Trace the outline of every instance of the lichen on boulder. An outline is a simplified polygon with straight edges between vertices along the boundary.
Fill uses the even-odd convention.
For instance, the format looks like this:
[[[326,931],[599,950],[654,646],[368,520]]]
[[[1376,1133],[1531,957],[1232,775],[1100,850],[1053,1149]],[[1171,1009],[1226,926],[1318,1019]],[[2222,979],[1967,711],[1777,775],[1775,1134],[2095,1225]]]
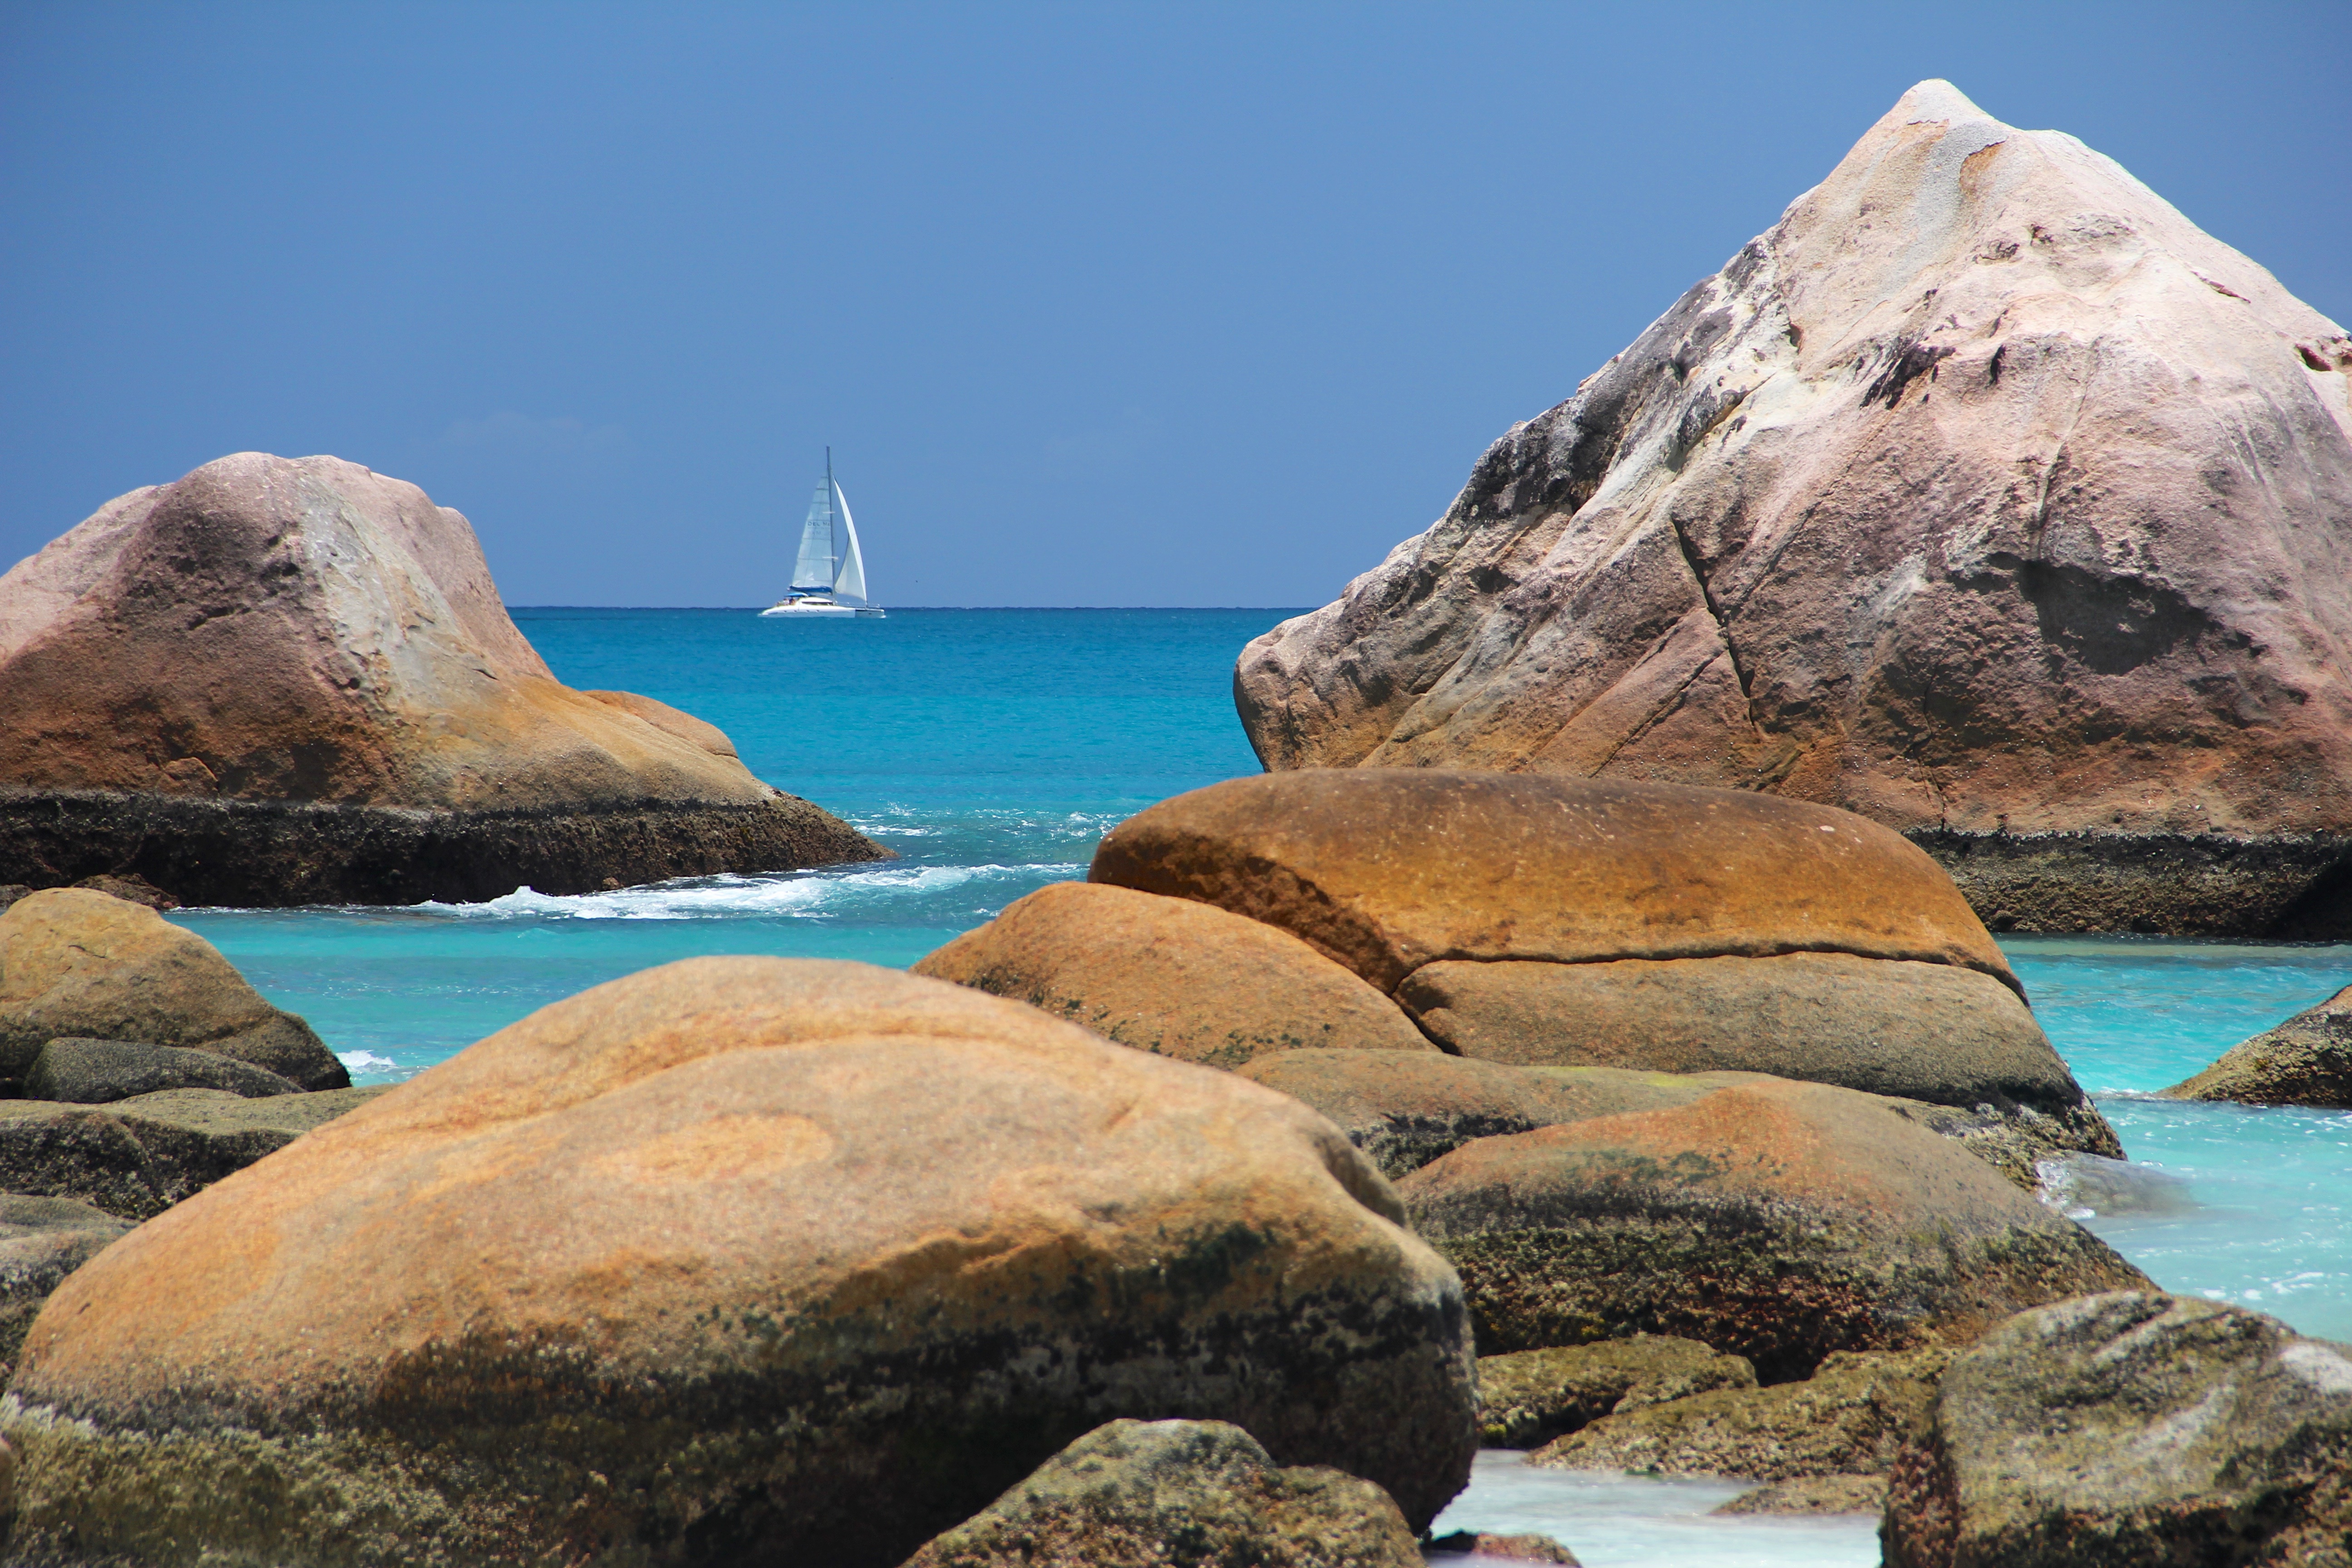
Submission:
[[[2352,1562],[2352,1348],[2300,1337],[2276,1320],[2221,1303],[2151,1292],[2119,1292],[2060,1302],[2021,1314],[1954,1359],[1943,1374],[1928,1417],[1903,1447],[1895,1465],[1882,1534],[1887,1568],[1956,1568],[1995,1562],[2006,1568],[2167,1568],[2191,1562],[2274,1568]]]
[[[904,1568],[1423,1568],[1418,1542],[1388,1494],[1370,1483],[1324,1467],[1279,1468],[1246,1431],[1222,1422],[1119,1420],[1078,1438],[976,1516],[933,1539],[908,1559]]]
[[[22,1458],[13,1551],[135,1558],[162,1551],[257,1552],[320,1564],[535,1563],[623,1552],[894,1565],[1098,1425],[1121,1417],[1229,1421],[1286,1466],[1330,1466],[1383,1488],[1417,1530],[1465,1482],[1475,1445],[1474,1364],[1459,1281],[1402,1223],[1394,1193],[1336,1130],[1301,1104],[1234,1076],[1120,1047],[1028,1007],[936,981],[850,963],[696,959],[616,981],[545,1008],[154,1218],[69,1279],[33,1327],[0,1426]],[[260,1466],[283,1484],[246,1486]]]
[[[1949,1351],[1941,1349],[1897,1353],[1843,1352],[1831,1355],[1807,1379],[1763,1387],[1732,1387],[1617,1411],[1557,1440],[1529,1457],[1531,1465],[1574,1469],[1617,1469],[1669,1475],[1726,1476],[1774,1483],[1833,1477],[1884,1476],[1914,1423],[1926,1414]]]
[[[1485,1356],[1479,1359],[1481,1442],[1490,1447],[1535,1448],[1607,1415],[1723,1388],[1752,1388],[1757,1384],[1754,1368],[1744,1357],[1724,1355],[1697,1342],[1662,1335],[1637,1334],[1629,1339]]]
[[[2347,987],[2321,1003],[2237,1045],[2204,1070],[2160,1092],[2172,1100],[2226,1100],[2260,1105],[2294,1105],[2331,1109],[2352,1109],[2352,987]]]
[[[1765,1079],[1726,1087],[1678,1108],[1604,1117],[1471,1142],[1397,1184],[1412,1224],[1461,1273],[1480,1347],[1489,1354],[1652,1332],[1686,1337],[1747,1358],[1768,1383],[1803,1376],[1835,1351],[1926,1349],[1967,1342],[2022,1308],[2092,1291],[2144,1286],[2147,1278],[2098,1238],[2022,1192],[1966,1150],[1892,1113],[1876,1098],[1826,1086]]]

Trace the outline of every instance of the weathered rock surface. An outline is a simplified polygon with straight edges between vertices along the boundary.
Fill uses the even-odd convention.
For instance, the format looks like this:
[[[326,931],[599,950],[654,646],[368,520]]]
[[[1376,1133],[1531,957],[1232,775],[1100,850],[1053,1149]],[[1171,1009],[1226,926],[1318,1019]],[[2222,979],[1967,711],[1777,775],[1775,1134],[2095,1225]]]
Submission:
[[[1416,1530],[1465,1482],[1475,1443],[1474,1364],[1458,1281],[1409,1230],[1390,1187],[1334,1129],[1302,1105],[1234,1076],[1118,1047],[1027,1007],[941,983],[856,964],[735,957],[674,963],[556,1003],[153,1220],[68,1281],[32,1331],[0,1426],[22,1457],[14,1551],[98,1556],[255,1549],[313,1563],[538,1563],[625,1552],[646,1563],[730,1558],[888,1565],[978,1510],[1076,1437],[1120,1416],[1232,1421],[1285,1466],[1328,1465],[1386,1488]],[[263,1456],[278,1486],[242,1484]]]
[[[1680,1108],[1600,1118],[1471,1142],[1399,1183],[1412,1224],[1461,1273],[1480,1348],[1490,1354],[1653,1332],[1687,1337],[1748,1359],[1767,1382],[1802,1376],[1833,1351],[1916,1349],[1966,1342],[2020,1309],[2070,1296],[2142,1284],[2146,1278],[2092,1235],[2023,1193],[1967,1151],[1889,1112],[1875,1098],[1827,1086],[1764,1080],[1724,1088]]]
[[[1419,1542],[1394,1503],[1378,1486],[1325,1467],[1280,1468],[1248,1433],[1222,1422],[1118,1420],[1077,1439],[978,1515],[931,1541],[908,1559],[905,1568],[1422,1568]]]
[[[151,1092],[98,1106],[26,1100],[0,1100],[0,1190],[71,1199],[135,1222],[149,1218],[388,1090],[383,1085],[250,1099],[220,1089],[191,1089]]]
[[[2345,858],[2352,825],[2352,340],[2252,261],[2209,237],[2118,166],[2067,136],[1999,124],[1944,81],[1916,86],[1818,186],[1558,405],[1496,441],[1444,517],[1321,608],[1251,643],[1235,670],[1236,707],[1267,767],[1475,767],[1735,786],[1841,805],[1926,838],[1987,918],[2021,929],[2340,930],[2352,879],[2318,885]]]
[[[12,1369],[26,1333],[48,1294],[68,1275],[131,1227],[126,1221],[69,1199],[0,1193],[0,1369]]]
[[[132,872],[185,901],[257,904],[491,897],[524,882],[554,893],[716,870],[757,870],[887,855],[837,819],[752,777],[712,727],[646,698],[578,692],[557,683],[501,605],[469,524],[415,488],[330,457],[289,459],[247,452],[209,463],[172,484],[131,491],[0,578],[0,876],[51,887],[94,872]]]
[[[205,940],[164,921],[152,910],[85,889],[59,889],[33,893],[0,913],[0,1093],[18,1092],[36,1058],[51,1040],[65,1037],[130,1041],[195,1048],[267,1069],[307,1090],[348,1088],[349,1073],[302,1019],[271,1006]]]
[[[1696,1341],[1639,1333],[1631,1339],[1480,1357],[1479,1365],[1482,1447],[1532,1449],[1607,1415],[1723,1388],[1756,1387],[1755,1369],[1744,1357],[1722,1355]]]
[[[2262,1105],[2296,1105],[2336,1109],[2352,1108],[2352,987],[2347,987],[2318,1005],[2232,1047],[2209,1068],[2161,1092],[2169,1098],[2198,1100],[2229,1100]]]
[[[1306,771],[1229,781],[1160,802],[1114,828],[1098,846],[1088,879],[1209,903],[1293,932],[1389,994],[1421,966],[1447,960],[1584,962],[1831,952],[1956,966],[2018,984],[1996,944],[1935,862],[1895,834],[1842,811],[1748,793],[1546,776],[1382,769]]]
[[[1612,1413],[1530,1455],[1529,1463],[1551,1468],[1636,1470],[1672,1475],[1717,1475],[1780,1482],[1810,1478],[1885,1475],[1911,1426],[1926,1413],[1948,1352],[1932,1351],[1904,1353],[1841,1353],[1831,1355],[1808,1380],[1763,1387],[1729,1388]]]
[[[1994,1331],[1945,1370],[1929,1419],[1897,1457],[1882,1534],[1888,1568],[1952,1568],[1995,1562],[2006,1568],[2142,1568],[2210,1563],[2263,1568],[2352,1563],[2352,1348],[2301,1338],[2273,1319],[2200,1300],[2133,1291],[2063,1302],[2023,1314]]]
[[[1719,1088],[1755,1079],[1746,1074],[1675,1075],[1598,1068],[1524,1068],[1428,1051],[1409,1053],[1307,1050],[1259,1057],[1239,1070],[1242,1076],[1300,1100],[1331,1121],[1391,1179],[1397,1179],[1473,1140],[1614,1114],[1685,1105]]]
[[[1741,1494],[1710,1511],[1717,1515],[1742,1516],[1853,1514],[1881,1515],[1889,1490],[1886,1475],[1824,1475],[1772,1483]]]
[[[1313,770],[1225,783],[1150,806],[1105,837],[1089,874],[1093,881],[1201,901],[1295,933],[1387,992],[1448,1052],[1519,1064],[1593,1065],[1675,1071],[1755,1070],[1942,1104],[2019,1124],[2004,1140],[2031,1159],[2074,1148],[2117,1155],[2119,1145],[2032,1016],[1996,944],[1934,861],[1895,834],[1847,813],[1738,791],[1439,770]]]
[[[1438,962],[1416,970],[1399,989],[1400,1000],[1433,1039],[1463,1055],[1527,1064],[1634,1067],[1675,1073],[1740,1071],[1829,1083],[1877,1094],[2048,1118],[2064,1124],[2070,1146],[2119,1154],[2115,1137],[2017,994],[1982,973],[1946,964],[1880,961],[1835,952],[1799,952],[1767,958],[1723,957],[1575,963]]]
[[[1030,1004],[1127,1046],[1233,1069],[1265,1053],[1316,1047],[1440,1054],[1392,1001],[1289,932],[1202,903],[1092,883],[1055,884],[1011,903],[997,919],[959,937],[914,965],[914,972]]]
[[[218,1089],[248,1099],[302,1092],[299,1085],[268,1069],[208,1051],[135,1042],[70,1038],[52,1039],[37,1057],[25,1079],[23,1092],[27,1099],[89,1104],[108,1103],[143,1094],[185,1089]]]

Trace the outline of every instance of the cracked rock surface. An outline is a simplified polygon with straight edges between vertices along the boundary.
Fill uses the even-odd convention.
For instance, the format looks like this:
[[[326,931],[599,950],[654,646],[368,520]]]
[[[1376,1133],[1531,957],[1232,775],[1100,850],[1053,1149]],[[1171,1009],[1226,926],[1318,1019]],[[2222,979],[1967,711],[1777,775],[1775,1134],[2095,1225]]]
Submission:
[[[2352,339],[2251,260],[2205,234],[2116,164],[2068,136],[2001,125],[1944,81],[1916,86],[1817,187],[1559,404],[1497,440],[1443,519],[1349,584],[1341,599],[1253,641],[1235,669],[1236,706],[1267,767],[1431,766],[1522,770],[1738,786],[1843,806],[1935,843],[1984,914],[2026,929],[2308,930],[2324,916],[2297,905],[2346,854],[2352,790]]]

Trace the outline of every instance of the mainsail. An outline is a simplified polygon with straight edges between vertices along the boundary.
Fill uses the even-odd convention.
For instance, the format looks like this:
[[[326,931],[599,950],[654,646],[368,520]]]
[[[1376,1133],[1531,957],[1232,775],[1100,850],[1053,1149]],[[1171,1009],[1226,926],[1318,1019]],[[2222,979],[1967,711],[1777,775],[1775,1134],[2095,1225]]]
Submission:
[[[834,542],[835,487],[831,477],[828,454],[828,471],[814,493],[806,517],[791,585],[793,593],[826,593],[834,590],[838,555]],[[862,568],[859,580],[862,597]]]

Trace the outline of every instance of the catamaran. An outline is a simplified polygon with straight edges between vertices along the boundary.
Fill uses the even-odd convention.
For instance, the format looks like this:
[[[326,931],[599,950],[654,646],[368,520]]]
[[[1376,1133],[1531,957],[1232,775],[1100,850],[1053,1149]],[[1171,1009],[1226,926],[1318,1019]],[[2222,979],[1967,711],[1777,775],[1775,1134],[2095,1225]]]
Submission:
[[[788,596],[759,614],[764,616],[815,616],[882,617],[884,610],[868,603],[859,540],[843,492],[835,477],[827,447],[825,474],[814,493],[803,526]]]

